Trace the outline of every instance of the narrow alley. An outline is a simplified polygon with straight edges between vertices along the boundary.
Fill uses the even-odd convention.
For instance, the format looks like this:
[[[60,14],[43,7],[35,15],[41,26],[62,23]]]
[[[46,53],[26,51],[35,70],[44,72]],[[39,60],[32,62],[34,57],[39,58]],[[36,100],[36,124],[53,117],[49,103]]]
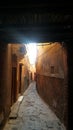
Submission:
[[[65,130],[65,127],[64,126],[53,112],[50,108],[39,96],[36,90],[36,83],[34,80],[29,86],[27,90],[24,92],[22,102],[21,100],[20,105],[17,105],[19,101],[19,100],[15,103],[13,108],[10,114],[11,115],[12,115],[14,116],[11,118],[9,115],[9,118],[3,130]],[[15,118],[13,118],[13,117],[17,117]]]
[[[1,55],[1,62],[0,69],[2,74],[0,80],[1,84],[0,89],[0,118],[0,130],[11,130],[26,130],[31,129],[35,130],[37,129],[46,130],[50,129],[55,130],[65,130],[66,127],[67,129],[68,121],[68,90],[68,86],[67,75],[68,71],[67,60],[67,50],[65,46],[64,47],[62,43],[57,42],[51,43],[47,42],[49,43],[43,43],[15,44],[6,44],[8,45],[3,44],[0,51]],[[1,49],[4,48],[4,51]],[[65,128],[63,126],[64,124]],[[56,118],[58,117],[59,119]]]
[[[36,1],[39,3],[31,2],[27,2],[28,0],[21,6],[15,7],[10,6],[7,11],[5,5],[1,7],[0,16],[0,130],[69,130],[69,125],[68,120],[72,122],[72,119],[68,119],[72,117],[72,111],[68,109],[69,101],[72,107],[72,102],[70,98],[73,92],[71,89],[73,88],[72,84],[73,78],[73,62],[72,58],[73,54],[73,50],[72,46],[73,42],[73,15],[71,9],[73,10],[73,6],[69,7],[69,2],[65,9],[64,4],[67,5],[67,2],[57,4],[52,2],[52,3],[44,1],[45,2]],[[4,7],[6,11],[4,12]],[[2,10],[4,13],[2,14]],[[71,11],[71,13],[68,12]],[[70,93],[71,90],[71,95]]]

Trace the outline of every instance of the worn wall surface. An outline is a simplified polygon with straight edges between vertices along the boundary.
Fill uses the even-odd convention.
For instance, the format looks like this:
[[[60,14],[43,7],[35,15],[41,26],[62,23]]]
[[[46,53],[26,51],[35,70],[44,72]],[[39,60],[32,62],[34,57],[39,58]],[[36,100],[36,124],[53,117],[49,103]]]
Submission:
[[[37,84],[37,88],[38,92],[45,101],[49,104],[52,109],[64,124],[67,125],[67,104],[68,106],[67,102],[68,94],[67,88],[68,90],[67,83],[67,53],[65,49],[58,43],[53,43],[55,44],[49,44],[45,46],[38,46],[38,52],[36,68],[36,72],[37,78],[36,80]]]
[[[21,93],[22,95],[27,88],[29,84],[29,67],[28,63],[29,63],[26,56],[20,60],[18,60],[18,81],[19,79],[19,67],[21,63],[22,67],[21,78]],[[19,81],[18,82],[19,84]]]
[[[12,81],[11,75],[12,71],[10,70],[12,69],[11,66],[12,66],[11,61],[11,45],[9,44],[0,43],[0,108],[3,113],[4,117],[5,120],[8,116],[10,111],[11,101],[11,79]]]

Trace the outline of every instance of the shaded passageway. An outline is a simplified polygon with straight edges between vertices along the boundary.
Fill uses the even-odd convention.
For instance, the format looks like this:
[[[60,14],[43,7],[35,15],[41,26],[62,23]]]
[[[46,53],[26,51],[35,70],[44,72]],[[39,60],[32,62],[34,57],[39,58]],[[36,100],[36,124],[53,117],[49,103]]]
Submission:
[[[29,86],[27,90],[24,92],[22,101],[21,101],[19,106],[17,111],[17,102],[15,106],[14,104],[14,109],[12,110],[10,114],[14,112],[12,111],[16,111],[15,115],[16,114],[17,114],[16,118],[10,119],[8,120],[3,130],[65,130],[65,128],[58,118],[56,116],[52,111],[39,96],[36,90],[36,82],[33,81]]]
[[[16,4],[16,7],[9,6],[5,7],[7,5],[2,5],[0,13],[0,69],[0,123],[0,130],[4,125],[8,118],[9,118],[8,122],[4,129],[20,130],[25,129],[25,130],[30,129],[62,129],[60,122],[58,125],[58,119],[56,122],[56,117],[50,117],[48,106],[43,107],[45,103],[41,106],[40,100],[36,92],[30,93],[28,86],[33,90],[29,85],[32,80],[36,80],[37,88],[39,94],[42,99],[48,104],[51,109],[65,126],[67,129],[68,125],[68,116],[72,117],[72,111],[70,110],[68,114],[68,97],[69,97],[72,95],[72,85],[73,77],[72,78],[73,68],[72,58],[73,52],[72,46],[73,40],[73,16],[72,12],[73,8],[72,3],[68,3],[66,2],[64,7],[64,3],[60,2],[56,4],[52,2],[48,4],[45,0],[43,3],[36,2],[26,2],[21,6]],[[33,65],[29,58],[34,56],[33,49],[35,53],[34,47],[30,46],[31,47],[25,46],[31,43],[37,43],[37,53],[35,65]],[[24,99],[19,102],[18,99],[19,95],[24,95]],[[71,91],[70,96],[69,93],[68,89]],[[70,101],[72,105],[71,99],[69,98],[69,103]],[[31,101],[32,98],[32,103]]]

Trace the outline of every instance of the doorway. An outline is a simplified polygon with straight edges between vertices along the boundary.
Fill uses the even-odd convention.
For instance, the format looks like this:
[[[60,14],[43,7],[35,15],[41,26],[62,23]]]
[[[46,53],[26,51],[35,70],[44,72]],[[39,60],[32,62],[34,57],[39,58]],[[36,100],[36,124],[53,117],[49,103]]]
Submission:
[[[19,94],[21,94],[21,90],[22,78],[22,64],[19,64]]]
[[[14,102],[15,104],[17,97],[17,68],[16,67],[12,67],[12,82],[11,95],[11,104],[12,106]]]

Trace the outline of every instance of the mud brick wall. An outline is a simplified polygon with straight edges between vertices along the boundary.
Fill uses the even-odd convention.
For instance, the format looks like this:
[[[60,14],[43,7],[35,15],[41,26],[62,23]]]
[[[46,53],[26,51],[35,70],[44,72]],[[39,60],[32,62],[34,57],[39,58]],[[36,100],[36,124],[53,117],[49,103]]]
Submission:
[[[67,125],[67,100],[66,96],[67,92],[66,93],[67,89],[66,91],[67,88],[67,86],[65,86],[64,85],[64,81],[63,79],[55,78],[51,78],[47,76],[39,75],[38,73],[37,78],[37,90],[40,95],[43,99],[50,107],[56,114],[65,125]],[[66,88],[65,88],[63,87],[66,87]]]
[[[12,70],[11,65],[12,67],[11,60],[11,45],[9,44],[0,43],[0,108],[3,113],[4,119],[5,120],[8,116],[10,112],[11,100],[11,80],[12,82],[11,73],[12,75],[11,71],[12,72],[11,68]]]
[[[38,48],[38,54],[36,68],[36,78],[37,90],[39,94],[43,99],[51,108],[59,118],[61,121],[61,122],[65,124],[66,127],[68,124],[68,92],[67,75],[67,54],[65,49],[58,43],[53,43],[55,44],[47,45],[47,47],[42,47],[41,45],[39,50]]]

